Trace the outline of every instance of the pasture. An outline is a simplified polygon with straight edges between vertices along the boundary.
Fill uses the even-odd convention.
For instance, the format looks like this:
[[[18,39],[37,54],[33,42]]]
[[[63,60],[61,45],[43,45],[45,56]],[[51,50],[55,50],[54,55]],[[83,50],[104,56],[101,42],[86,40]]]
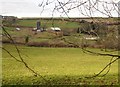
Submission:
[[[28,65],[35,71],[41,75],[48,81],[52,84],[57,85],[109,85],[114,84],[116,85],[118,81],[118,62],[116,62],[111,66],[110,71],[105,77],[100,76],[106,73],[108,69],[104,71],[101,75],[93,79],[94,78],[88,79],[83,77],[87,76],[91,76],[96,74],[105,67],[107,63],[109,63],[111,57],[99,56],[87,54],[83,52],[80,48],[56,48],[36,47],[27,47],[22,45],[18,45],[18,47],[23,58]],[[15,60],[8,54],[3,50],[2,53],[2,77],[3,81],[2,82],[3,85],[41,85],[50,84],[43,79],[44,78],[39,77],[35,77],[32,72],[27,69],[22,63],[18,62]],[[10,53],[19,59],[18,53],[17,52],[14,46],[10,44],[3,44],[3,47],[7,49]],[[92,50],[96,52],[104,52],[99,49],[95,49],[91,48],[90,50]],[[112,54],[116,54],[118,52],[111,52]]]
[[[25,20],[19,19],[16,23],[9,26],[5,26],[6,32],[7,30],[13,39],[17,43],[21,55],[24,60],[28,65],[31,68],[36,72],[42,76],[43,78],[39,76],[37,77],[21,63],[12,58],[7,52],[3,50],[2,53],[2,76],[3,74],[2,80],[2,84],[5,85],[50,85],[48,84],[57,85],[117,85],[118,83],[118,61],[111,65],[109,73],[105,76],[101,76],[104,75],[109,69],[110,68],[108,68],[97,77],[95,78],[85,78],[86,76],[89,77],[94,75],[98,73],[110,62],[111,58],[112,57],[92,55],[82,52],[84,51],[80,48],[72,48],[76,46],[69,44],[70,43],[75,42],[73,43],[81,47],[82,43],[82,38],[89,35],[87,35],[83,33],[77,32],[78,27],[81,28],[89,29],[88,24],[85,24],[77,22],[70,21],[56,20],[47,20],[41,19],[41,26],[47,29],[53,26],[58,27],[59,27],[63,30],[58,34],[55,32],[51,31],[37,32],[37,34],[36,35],[32,29],[36,27],[36,23],[38,19],[34,19],[28,20],[30,19],[23,19]],[[5,44],[10,42],[7,37],[3,34],[2,39],[4,49],[5,48],[13,55],[19,60],[19,56],[13,44]],[[106,53],[115,54],[119,53],[116,51],[112,52],[102,51],[101,49],[97,49],[97,45],[95,44],[98,44],[96,40],[90,41],[89,40],[84,42],[91,47],[92,47],[96,45],[96,48],[89,48],[89,50],[91,50],[95,52]],[[109,29],[117,28],[117,26],[111,25],[113,26],[109,26]],[[29,39],[28,43],[25,42],[27,36]],[[16,27],[18,27],[22,30],[18,31],[16,30]],[[39,45],[38,47],[33,47],[31,46],[36,46]],[[69,42],[65,42],[64,39],[68,41]],[[58,47],[62,47],[63,48],[58,48]],[[111,46],[111,41],[110,44]]]
[[[78,28],[79,27],[79,23],[73,22],[64,21],[60,20],[49,20],[41,19],[40,22],[41,22],[41,26],[47,28],[54,26],[56,27],[60,27],[62,29],[69,29]],[[36,27],[36,23],[38,20],[39,19],[35,20],[29,20],[25,19],[23,20],[18,20],[17,25],[20,26],[18,25],[22,26],[31,27]]]

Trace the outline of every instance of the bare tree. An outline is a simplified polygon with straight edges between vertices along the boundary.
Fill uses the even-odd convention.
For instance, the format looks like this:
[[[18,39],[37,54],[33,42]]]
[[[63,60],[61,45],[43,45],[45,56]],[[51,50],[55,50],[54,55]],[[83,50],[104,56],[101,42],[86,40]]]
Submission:
[[[77,11],[80,16],[82,15],[82,16],[91,18],[93,22],[97,22],[96,21],[94,17],[101,17],[101,15],[105,17],[107,17],[111,18],[115,16],[116,15],[112,13],[115,13],[120,14],[120,12],[119,3],[115,3],[114,1],[110,0],[109,1],[105,0],[52,0],[54,1],[48,0],[43,1],[45,0],[43,0],[39,5],[40,8],[44,8],[43,9],[41,13],[42,14],[47,6],[51,6],[51,5],[53,6],[54,4],[54,7],[50,9],[52,14],[52,18],[54,18],[55,15],[53,14],[56,12],[60,13],[61,19],[64,15],[65,16],[70,19],[70,15],[69,17],[70,12],[75,11]],[[85,44],[82,45],[83,52],[88,53],[95,55],[107,56],[112,57],[110,61],[99,73],[94,76],[91,77],[94,77],[99,76],[105,69],[109,67],[109,69],[103,76],[107,74],[109,72],[110,68],[111,65],[115,62],[120,59],[120,55],[118,54],[119,55],[107,54],[99,53],[88,50],[87,47],[84,46]],[[101,37],[100,34],[100,32],[87,31],[89,34],[94,33],[97,37]],[[103,39],[102,37],[101,41],[106,42],[108,41],[104,41],[110,39],[110,40],[114,37],[108,37],[106,40],[105,38]],[[71,42],[67,41],[64,37],[64,41],[71,44],[76,45],[74,42]],[[117,38],[116,42],[114,43],[118,43],[119,38]],[[106,44],[108,46],[109,43],[105,43],[104,42],[104,46]],[[118,50],[120,49],[118,45],[120,44],[115,45],[118,46],[115,48],[119,48]],[[100,24],[101,22],[100,20],[96,20],[99,21]],[[106,31],[105,30],[103,31],[102,32],[102,33]],[[82,46],[78,46],[76,47],[80,47]],[[118,32],[119,33],[119,30],[117,30]],[[118,35],[117,37],[119,37],[119,34]],[[84,29],[83,29],[84,31],[86,30]],[[108,31],[105,32],[108,33]],[[117,22],[120,20],[116,21]],[[116,35],[115,33],[114,35]],[[103,37],[105,37],[104,35]]]
[[[82,16],[91,17],[96,16],[100,16],[103,15],[101,16],[113,17],[114,14],[112,13],[115,12],[119,13],[118,8],[118,4],[113,2],[112,0],[106,1],[108,0],[65,0],[67,1],[61,0],[52,0],[54,1],[48,0],[43,0],[39,5],[39,7],[43,8],[42,12],[40,13],[43,13],[48,6],[48,5],[50,6],[52,5],[51,9],[49,9],[53,11],[51,12],[53,17],[55,16],[54,14],[55,12],[59,12],[60,14],[60,16],[64,16],[65,14],[69,19],[69,13],[73,10],[79,12],[78,15],[79,13],[81,17],[82,14]],[[96,14],[97,12],[97,15]]]

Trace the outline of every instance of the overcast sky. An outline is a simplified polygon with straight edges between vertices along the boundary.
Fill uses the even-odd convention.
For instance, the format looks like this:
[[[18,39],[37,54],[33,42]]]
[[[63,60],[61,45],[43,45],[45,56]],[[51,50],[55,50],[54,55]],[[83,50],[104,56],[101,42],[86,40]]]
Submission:
[[[52,12],[50,11],[54,10],[51,8],[53,8],[55,4],[52,4],[45,7],[45,9],[41,15],[41,13],[43,8],[38,6],[43,0],[4,0],[0,0],[0,15],[7,15],[11,16],[24,17],[50,17],[52,16]],[[77,11],[77,9],[71,11],[69,11],[71,12],[67,14],[71,17],[85,17],[81,14],[79,14],[81,13]],[[95,12],[93,16],[106,16],[103,14],[98,13],[100,12]],[[57,17],[61,16],[61,14],[57,12],[54,12],[54,16]],[[112,12],[113,16],[117,16],[117,12]],[[111,2],[111,0],[103,0],[106,1]],[[119,1],[120,1],[120,0],[115,0],[113,0],[117,2],[116,3]],[[69,1],[67,0],[59,0],[62,1]],[[62,16],[67,16],[64,14],[62,14]],[[53,0],[48,0],[51,1]],[[86,0],[81,0],[84,1]],[[47,0],[44,0],[45,1]]]

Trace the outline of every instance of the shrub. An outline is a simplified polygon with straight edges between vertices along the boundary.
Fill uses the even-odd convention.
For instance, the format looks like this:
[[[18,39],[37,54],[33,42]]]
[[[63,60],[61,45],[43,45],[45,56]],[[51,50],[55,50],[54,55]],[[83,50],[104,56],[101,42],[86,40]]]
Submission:
[[[2,39],[2,43],[11,43],[11,41],[7,39]]]
[[[50,44],[47,42],[28,42],[27,45],[29,46],[42,47],[50,47]]]

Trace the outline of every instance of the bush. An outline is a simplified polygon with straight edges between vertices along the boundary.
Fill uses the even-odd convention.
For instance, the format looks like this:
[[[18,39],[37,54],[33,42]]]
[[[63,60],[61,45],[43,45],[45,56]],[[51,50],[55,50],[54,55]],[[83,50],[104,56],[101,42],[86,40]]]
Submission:
[[[72,44],[70,44],[63,42],[57,41],[59,42],[54,41],[56,42],[53,41],[52,43],[45,41],[43,42],[29,42],[25,45],[29,46],[42,47],[73,47],[77,48],[78,47]]]
[[[2,39],[2,43],[11,43],[11,41],[7,39]]]
[[[63,32],[63,36],[70,36],[71,35],[70,31],[64,30]]]
[[[47,42],[28,42],[27,45],[29,46],[42,47],[50,47],[50,44]]]

